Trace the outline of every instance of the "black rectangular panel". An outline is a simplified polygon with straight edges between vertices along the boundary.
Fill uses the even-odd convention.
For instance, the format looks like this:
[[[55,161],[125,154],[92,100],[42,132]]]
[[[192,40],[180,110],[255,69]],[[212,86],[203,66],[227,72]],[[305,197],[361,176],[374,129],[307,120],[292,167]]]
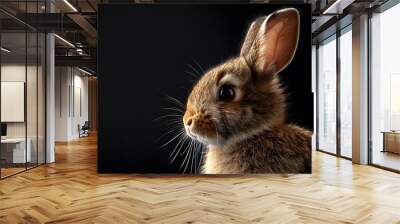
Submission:
[[[190,73],[199,73],[238,55],[246,32],[251,22],[256,18],[267,15],[275,10],[287,7],[294,7],[299,10],[301,17],[300,37],[297,52],[291,64],[279,74],[288,98],[287,119],[289,123],[295,123],[312,131],[313,125],[313,99],[311,89],[311,18],[310,5],[223,4],[208,5],[204,4],[193,5],[175,4],[140,4],[134,5],[108,4],[99,6],[98,19],[98,85],[99,96],[98,171],[102,173],[127,172],[134,173],[182,173],[184,169],[181,165],[186,155],[180,155],[172,163],[170,156],[176,144],[176,140],[161,148],[172,136],[168,135],[160,138],[167,130],[163,119],[159,117],[172,112],[161,108],[176,106],[167,96],[172,96],[185,104],[186,99],[196,79]]]

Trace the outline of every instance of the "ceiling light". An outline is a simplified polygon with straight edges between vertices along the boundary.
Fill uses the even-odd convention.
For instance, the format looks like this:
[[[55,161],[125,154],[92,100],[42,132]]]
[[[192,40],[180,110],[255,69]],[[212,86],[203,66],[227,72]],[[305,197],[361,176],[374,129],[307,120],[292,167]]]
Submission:
[[[67,0],[63,0],[65,4],[69,6],[74,12],[78,12],[78,10]]]
[[[341,1],[339,0],[337,0],[326,9],[324,11],[322,14],[326,14],[331,13],[331,10],[335,8],[336,6],[337,8],[337,4]]]
[[[94,75],[93,74],[85,70],[78,67],[78,70],[90,76]]]
[[[335,0],[330,6],[324,10],[322,14],[342,14],[344,9],[346,8],[354,2],[356,0]]]
[[[78,55],[83,55],[84,54],[83,49],[79,48],[77,48],[76,51]]]
[[[56,34],[53,35],[63,42],[69,46],[73,48],[75,48],[75,45],[65,39],[60,36]]]
[[[4,47],[1,47],[1,51],[3,51],[7,53],[10,53],[12,51]]]

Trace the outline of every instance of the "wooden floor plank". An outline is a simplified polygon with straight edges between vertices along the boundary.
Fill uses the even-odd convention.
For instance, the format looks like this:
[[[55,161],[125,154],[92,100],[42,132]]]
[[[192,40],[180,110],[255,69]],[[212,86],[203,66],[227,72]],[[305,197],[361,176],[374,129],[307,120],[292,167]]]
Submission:
[[[42,166],[0,181],[0,223],[400,223],[400,175],[369,166],[355,165],[349,161],[318,152],[313,152],[313,175],[257,175],[236,177],[181,177],[177,176],[147,177],[140,175],[118,174],[97,174],[96,137],[88,137],[75,142],[56,144],[56,163]]]

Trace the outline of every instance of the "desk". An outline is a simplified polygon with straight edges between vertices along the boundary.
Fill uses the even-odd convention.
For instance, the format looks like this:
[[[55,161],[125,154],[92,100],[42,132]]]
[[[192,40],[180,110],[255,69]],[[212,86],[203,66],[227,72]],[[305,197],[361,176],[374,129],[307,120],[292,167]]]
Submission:
[[[398,131],[386,131],[381,133],[383,133],[383,151],[381,152],[390,152],[400,154],[400,132]]]
[[[27,143],[26,152],[25,149],[25,138],[7,138],[5,139],[1,139],[2,150],[1,154],[2,158],[3,159],[8,163],[22,163],[31,162],[31,148],[32,142],[30,138],[27,139]]]

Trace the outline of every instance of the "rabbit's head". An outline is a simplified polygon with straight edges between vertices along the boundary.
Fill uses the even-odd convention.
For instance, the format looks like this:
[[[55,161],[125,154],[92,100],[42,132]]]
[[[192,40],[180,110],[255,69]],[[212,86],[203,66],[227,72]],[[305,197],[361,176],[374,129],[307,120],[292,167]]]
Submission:
[[[251,25],[245,39],[239,56],[209,70],[198,82],[194,87],[188,98],[183,121],[186,132],[190,137],[206,144],[214,144],[221,145],[232,139],[239,138],[262,128],[269,128],[283,123],[285,118],[285,97],[279,83],[278,73],[290,63],[296,51],[299,35],[300,20],[298,10],[291,8],[275,11],[268,16],[256,19]]]

